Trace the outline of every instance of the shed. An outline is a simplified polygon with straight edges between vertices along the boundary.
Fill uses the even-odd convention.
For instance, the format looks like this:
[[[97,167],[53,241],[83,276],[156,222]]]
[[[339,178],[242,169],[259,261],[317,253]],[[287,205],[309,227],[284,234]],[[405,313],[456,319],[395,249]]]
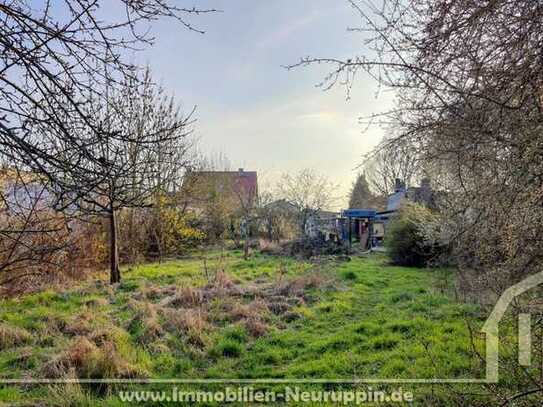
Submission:
[[[342,240],[348,240],[350,246],[352,246],[353,241],[358,242],[364,249],[371,249],[375,244],[374,239],[373,226],[376,216],[376,210],[372,209],[365,209],[355,208],[341,211],[342,235]]]

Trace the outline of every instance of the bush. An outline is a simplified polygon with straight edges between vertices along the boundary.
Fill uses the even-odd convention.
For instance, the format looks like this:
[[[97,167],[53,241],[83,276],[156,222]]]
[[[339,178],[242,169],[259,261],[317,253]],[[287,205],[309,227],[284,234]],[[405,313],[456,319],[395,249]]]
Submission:
[[[443,245],[439,244],[433,236],[435,235],[435,230],[439,228],[439,217],[432,210],[420,205],[411,203],[404,206],[399,212],[398,216],[392,220],[388,228],[385,240],[385,244],[388,249],[389,256],[394,264],[412,267],[422,267],[431,265],[442,260],[445,249]]]
[[[240,356],[243,350],[242,345],[236,340],[227,338],[223,338],[218,342],[216,346],[212,349],[211,354],[213,357],[217,358],[222,356],[232,358],[236,358]]]
[[[0,297],[4,295],[19,295],[40,290],[48,286],[73,279],[83,279],[88,271],[98,269],[107,258],[107,246],[105,246],[97,225],[89,224],[46,208],[33,211],[24,207],[14,209],[0,208],[0,229],[8,232],[0,235]]]
[[[154,199],[152,208],[130,208],[122,211],[118,214],[119,230],[119,251],[121,262],[134,264],[143,261],[175,257],[185,254],[187,250],[195,247],[202,242],[205,236],[198,226],[198,219],[192,214],[186,213],[174,198],[159,194]]]

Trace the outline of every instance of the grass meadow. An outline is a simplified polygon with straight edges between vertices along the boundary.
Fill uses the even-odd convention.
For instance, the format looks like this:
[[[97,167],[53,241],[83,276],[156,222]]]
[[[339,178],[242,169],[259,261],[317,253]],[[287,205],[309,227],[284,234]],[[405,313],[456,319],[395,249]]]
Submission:
[[[239,251],[217,252],[202,257],[197,253],[185,259],[124,269],[123,282],[116,288],[107,285],[107,276],[69,288],[53,290],[0,301],[0,378],[5,379],[30,378],[192,378],[256,379],[261,378],[301,379],[422,378],[463,378],[484,377],[484,365],[471,351],[483,343],[479,334],[470,336],[470,328],[477,333],[487,316],[477,306],[456,302],[452,296],[453,276],[451,271],[390,267],[386,256],[374,255],[339,261],[332,258],[311,262],[256,253],[246,262]],[[0,386],[0,405],[37,405],[109,406],[122,405],[116,394],[119,389],[168,389],[172,385],[78,384]],[[464,385],[405,385],[401,388],[414,392],[415,405],[455,405],[452,400],[460,394],[472,405],[484,405],[484,396]],[[353,385],[306,384],[303,389],[339,389]],[[220,384],[183,386],[187,388],[219,389]],[[393,389],[400,385],[373,385],[374,388]],[[258,383],[257,388],[268,389],[278,385]]]

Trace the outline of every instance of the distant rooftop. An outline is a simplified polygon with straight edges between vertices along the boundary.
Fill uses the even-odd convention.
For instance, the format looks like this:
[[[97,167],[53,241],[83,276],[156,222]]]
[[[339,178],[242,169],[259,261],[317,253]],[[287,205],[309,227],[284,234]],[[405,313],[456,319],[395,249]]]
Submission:
[[[235,171],[216,171],[210,170],[196,171],[192,171],[188,173],[183,184],[183,189],[195,198],[200,199],[204,199],[212,191],[228,195],[236,195],[245,199],[255,199],[258,195],[258,179],[256,171],[245,171],[242,167]]]

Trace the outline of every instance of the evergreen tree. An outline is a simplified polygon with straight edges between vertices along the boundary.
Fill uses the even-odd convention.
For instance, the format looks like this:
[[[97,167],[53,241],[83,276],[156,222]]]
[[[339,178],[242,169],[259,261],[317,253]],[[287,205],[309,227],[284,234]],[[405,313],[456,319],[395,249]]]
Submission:
[[[349,202],[349,208],[371,208],[375,206],[377,200],[374,194],[370,191],[369,184],[366,178],[364,173],[360,173],[357,177],[356,181],[354,182],[350,193]]]

